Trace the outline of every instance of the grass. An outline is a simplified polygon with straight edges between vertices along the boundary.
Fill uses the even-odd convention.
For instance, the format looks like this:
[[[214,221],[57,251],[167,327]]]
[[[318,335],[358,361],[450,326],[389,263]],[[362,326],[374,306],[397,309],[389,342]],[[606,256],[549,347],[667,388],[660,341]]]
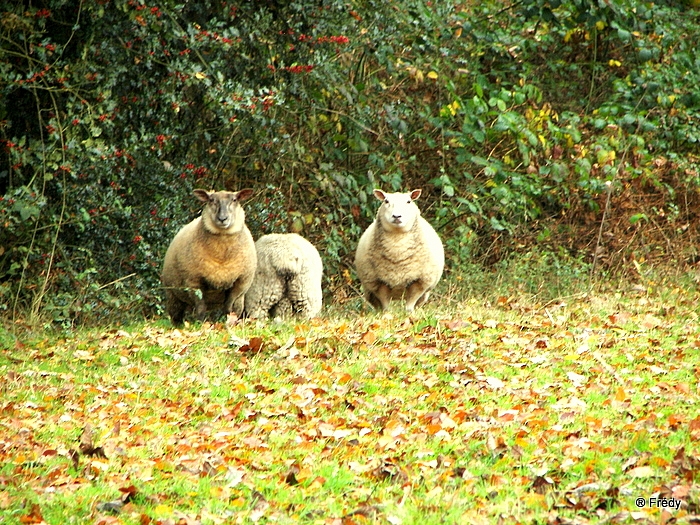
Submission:
[[[696,289],[672,281],[618,294],[576,295],[565,301],[533,296],[434,300],[408,318],[398,307],[383,315],[361,310],[360,304],[328,308],[320,319],[266,324],[249,322],[233,327],[206,323],[175,330],[163,319],[122,326],[84,329],[70,333],[29,331],[1,333],[0,374],[3,378],[0,429],[0,508],[4,523],[184,524],[259,523],[349,524],[542,523],[689,523],[698,512],[700,468],[698,390],[700,333]],[[649,497],[677,498],[684,503],[678,511],[648,506]],[[639,496],[647,499],[641,508],[634,503]]]

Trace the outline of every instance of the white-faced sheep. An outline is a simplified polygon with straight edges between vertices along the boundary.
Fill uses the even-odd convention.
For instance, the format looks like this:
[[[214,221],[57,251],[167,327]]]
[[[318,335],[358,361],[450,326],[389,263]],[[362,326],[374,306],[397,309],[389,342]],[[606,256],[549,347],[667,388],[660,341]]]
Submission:
[[[166,309],[174,325],[181,325],[187,309],[193,307],[198,318],[203,319],[207,311],[222,308],[225,314],[233,312],[240,317],[244,304],[244,295],[252,282],[256,270],[257,258],[253,238],[245,223],[245,214],[240,202],[252,196],[253,190],[208,192],[197,188],[193,194],[205,204],[202,215],[181,228],[172,241],[165,255],[162,277],[162,281],[166,294]]]
[[[386,193],[376,188],[373,193],[382,203],[378,210],[375,220],[361,236],[355,255],[355,267],[363,288],[366,300],[377,309],[387,309],[391,300],[405,299],[405,309],[410,312],[424,303],[441,277],[444,266],[444,251],[442,243],[438,235],[429,223],[421,217],[419,209],[414,201],[419,198],[422,190],[416,189],[409,193]]]
[[[255,244],[258,260],[258,264],[254,280],[245,297],[245,310],[248,317],[261,319],[283,317],[294,315],[310,318],[316,315],[322,307],[322,289],[321,284],[323,267],[321,258],[316,248],[307,240],[297,234],[270,234],[260,237]]]

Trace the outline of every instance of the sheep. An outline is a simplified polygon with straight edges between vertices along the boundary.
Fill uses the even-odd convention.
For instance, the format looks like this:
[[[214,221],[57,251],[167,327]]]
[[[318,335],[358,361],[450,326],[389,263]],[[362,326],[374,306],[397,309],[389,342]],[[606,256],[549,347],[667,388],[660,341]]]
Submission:
[[[372,192],[378,200],[382,201],[374,221],[363,233],[356,249],[355,260],[356,271],[362,285],[365,299],[374,307],[381,310],[386,310],[391,300],[405,299],[405,310],[410,312],[424,304],[441,277],[444,267],[444,251],[441,239],[429,223],[420,215],[420,211],[415,202],[423,192],[420,188],[407,193],[386,193],[378,188]]]
[[[196,188],[193,193],[205,205],[201,216],[182,227],[173,239],[166,252],[161,279],[166,295],[166,310],[175,326],[180,326],[187,310],[192,306],[200,320],[205,318],[207,311],[222,308],[225,314],[241,315],[244,304],[244,295],[252,283],[257,265],[257,257],[253,238],[245,223],[245,213],[240,203],[253,195],[253,190],[245,189],[235,192],[222,191],[212,192]]]
[[[322,308],[322,289],[321,285],[323,266],[321,258],[316,248],[306,239],[295,233],[287,234],[270,234],[260,237],[255,244],[258,260],[258,265],[253,282],[245,296],[245,312],[248,317],[261,319],[283,317],[287,317],[294,314],[308,318],[314,317]]]

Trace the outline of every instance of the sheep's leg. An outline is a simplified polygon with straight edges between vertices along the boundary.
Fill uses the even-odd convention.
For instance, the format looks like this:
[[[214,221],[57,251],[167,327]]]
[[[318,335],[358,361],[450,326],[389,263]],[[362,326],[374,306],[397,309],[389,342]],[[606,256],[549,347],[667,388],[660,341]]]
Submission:
[[[294,308],[293,304],[287,296],[283,296],[277,303],[274,309],[273,317],[287,318],[291,317],[293,314],[297,313],[295,308]]]
[[[384,283],[379,283],[379,285],[375,291],[370,293],[372,294],[372,299],[368,298],[369,302],[376,308],[383,310],[385,310],[389,308],[392,293],[390,288]]]
[[[202,321],[206,318],[207,308],[207,304],[203,297],[203,294],[197,294],[193,294],[195,298],[194,300],[195,304],[195,315],[198,320]],[[198,296],[202,295],[202,297]]]
[[[246,316],[251,319],[257,319],[266,320],[268,317],[268,312],[260,306],[256,306],[249,309],[246,306]]]
[[[291,314],[295,314],[301,317],[305,318],[309,318],[311,310],[310,305],[308,300],[304,298],[299,298],[299,299],[291,301],[290,308]]]
[[[428,299],[432,291],[428,290],[416,301],[415,308],[421,307]]]
[[[364,295],[366,300],[370,305],[376,309],[382,309],[382,305],[377,296],[372,292],[368,290],[366,290]]]
[[[406,309],[408,312],[412,312],[417,307],[422,306],[428,298],[430,291],[426,289],[424,283],[420,280],[412,283],[408,286],[405,293]]]
[[[192,276],[191,278],[185,281],[183,289],[184,293],[184,298],[190,305],[194,305],[194,309],[195,317],[201,321],[205,320],[208,307],[206,300],[207,291],[211,289],[205,278],[198,276]]]
[[[244,307],[244,296],[235,286],[233,288],[226,290],[226,294],[224,304],[224,313],[227,314],[233,312],[240,316]]]
[[[171,293],[167,293],[166,302],[166,309],[169,316],[173,325],[178,326],[182,326],[185,312],[188,305],[184,302],[180,300]]]
[[[224,311],[227,315],[232,312],[240,317],[243,311],[245,298],[244,291],[244,286],[242,280],[238,279],[233,286],[225,291]]]

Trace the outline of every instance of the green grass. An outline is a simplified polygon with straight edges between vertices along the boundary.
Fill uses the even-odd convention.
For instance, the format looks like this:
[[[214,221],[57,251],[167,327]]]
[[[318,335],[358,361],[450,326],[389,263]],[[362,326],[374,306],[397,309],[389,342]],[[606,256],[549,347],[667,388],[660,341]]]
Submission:
[[[689,520],[698,510],[700,468],[698,382],[700,336],[695,289],[668,281],[641,292],[572,296],[565,300],[538,302],[537,297],[509,298],[495,290],[490,300],[442,296],[408,318],[398,307],[385,314],[331,306],[319,320],[265,324],[251,321],[234,327],[198,323],[176,331],[164,319],[64,333],[26,330],[0,334],[7,349],[0,353],[2,400],[0,412],[0,509],[5,523],[181,523],[436,524],[455,523],[650,523]],[[658,508],[637,508],[634,498],[659,495],[682,497],[685,506],[666,515]],[[80,452],[81,434],[89,424],[94,447],[103,447],[106,459]],[[243,346],[256,336],[263,340],[259,352]],[[103,504],[116,501],[124,503],[115,513]]]

